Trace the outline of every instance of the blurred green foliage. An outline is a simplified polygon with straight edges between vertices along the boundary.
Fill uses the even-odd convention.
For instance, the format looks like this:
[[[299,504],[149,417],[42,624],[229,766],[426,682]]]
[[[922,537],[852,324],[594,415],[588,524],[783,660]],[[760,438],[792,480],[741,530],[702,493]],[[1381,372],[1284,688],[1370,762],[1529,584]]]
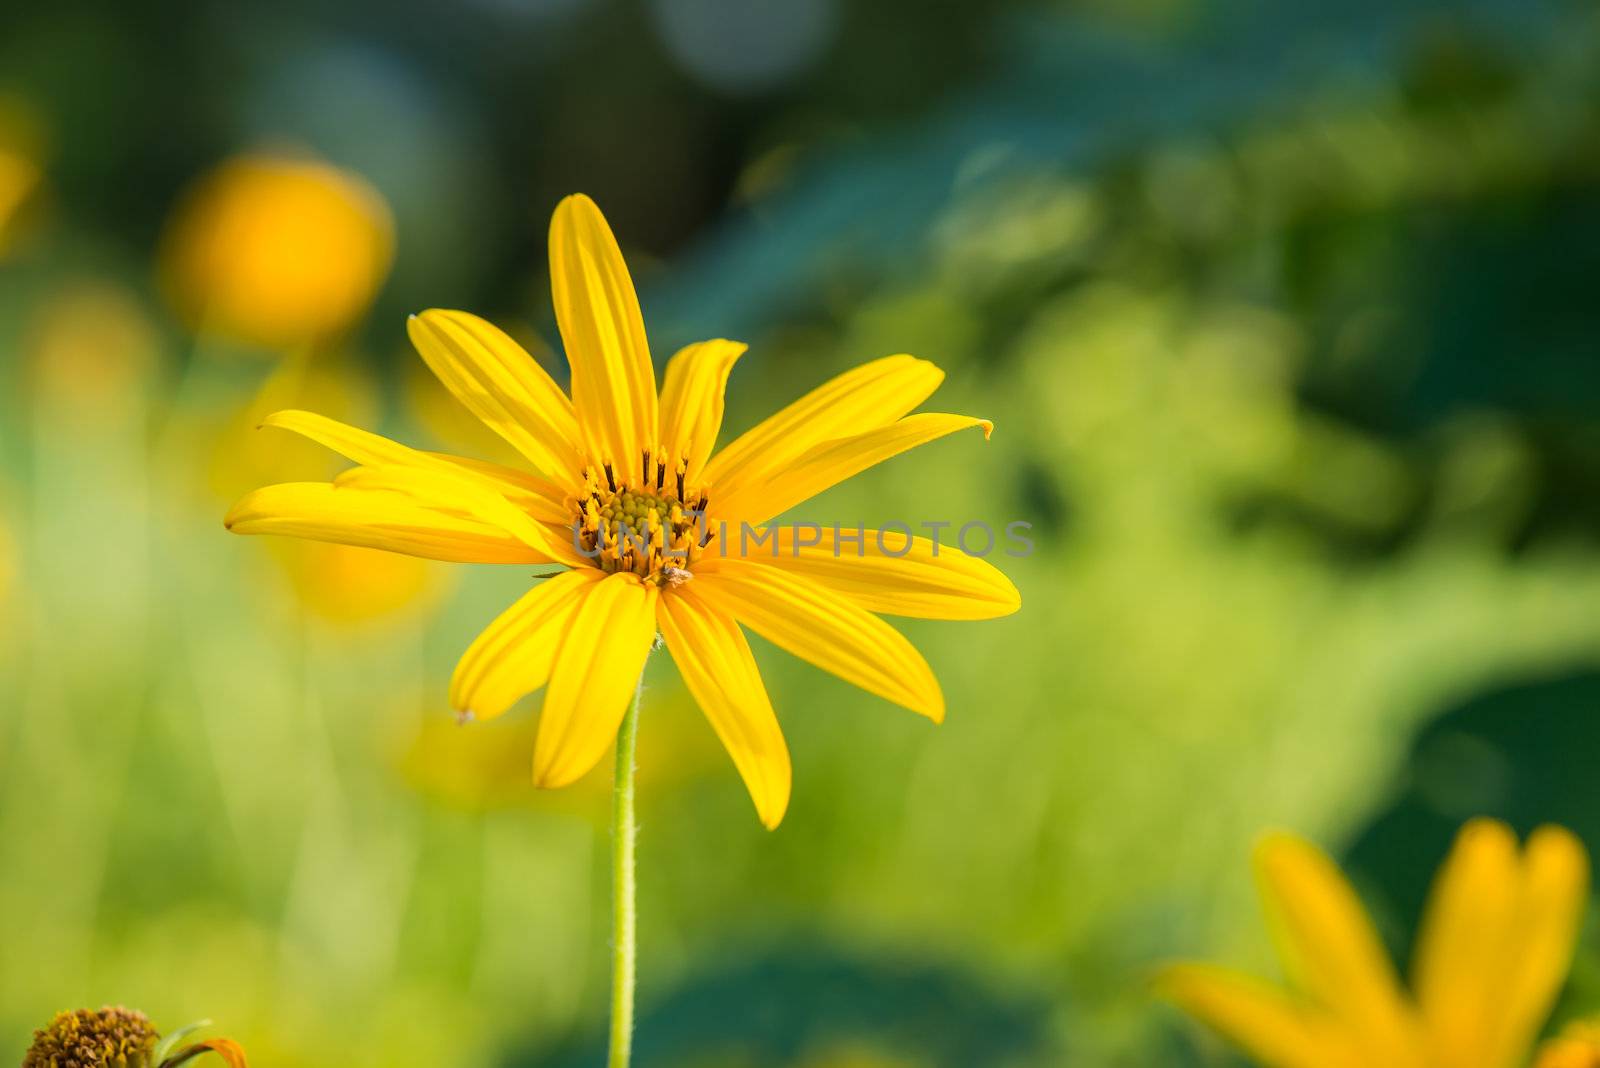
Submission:
[[[1600,19],[1582,5],[1345,5],[1337,11],[1149,3],[1121,11],[1041,5],[824,5],[785,32],[811,50],[739,70],[706,67],[682,41],[741,24],[719,5],[482,2],[445,17],[432,8],[167,6],[59,5],[5,16],[0,86],[44,133],[0,144],[42,165],[0,275],[0,1052],[64,1006],[124,1000],[168,1024],[212,1016],[267,1065],[591,1064],[604,1000],[604,773],[558,795],[527,785],[532,710],[460,730],[446,719],[444,688],[454,657],[528,581],[515,567],[406,570],[224,537],[226,498],[264,478],[324,478],[329,460],[247,432],[268,399],[318,405],[410,441],[471,448],[400,342],[405,311],[461,305],[550,340],[541,233],[554,196],[580,187],[600,199],[635,263],[659,359],[677,342],[729,333],[752,342],[728,398],[731,433],[855,361],[910,350],[949,370],[935,407],[993,416],[992,443],[952,439],[874,471],[805,508],[817,521],[1030,520],[1037,552],[1003,564],[1024,594],[1023,612],[993,624],[906,624],[942,679],[952,712],[937,730],[758,645],[796,763],[795,801],[780,832],[767,834],[665,657],[652,664],[641,737],[642,1065],[1224,1064],[1221,1049],[1147,998],[1149,967],[1180,953],[1268,967],[1245,862],[1252,837],[1279,824],[1342,847],[1396,947],[1405,948],[1431,867],[1464,817],[1563,822],[1600,847],[1595,671],[1600,670],[1600,322]],[[261,142],[292,141],[366,176],[395,210],[396,269],[363,328],[341,345],[285,355],[192,338],[160,301],[151,264],[168,209],[195,174]],[[1600,1012],[1600,960],[1589,943],[1562,1013]],[[405,593],[368,614],[342,611],[363,590]]]

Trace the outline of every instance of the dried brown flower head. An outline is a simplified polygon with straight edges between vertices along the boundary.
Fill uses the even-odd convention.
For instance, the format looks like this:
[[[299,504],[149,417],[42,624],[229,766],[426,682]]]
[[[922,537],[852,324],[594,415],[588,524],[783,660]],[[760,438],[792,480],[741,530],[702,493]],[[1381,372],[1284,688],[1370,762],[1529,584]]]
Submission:
[[[142,1013],[122,1007],[106,1007],[96,1010],[79,1010],[58,1013],[47,1027],[35,1032],[34,1039],[22,1063],[22,1068],[151,1068],[151,1060],[158,1037],[157,1031]]]

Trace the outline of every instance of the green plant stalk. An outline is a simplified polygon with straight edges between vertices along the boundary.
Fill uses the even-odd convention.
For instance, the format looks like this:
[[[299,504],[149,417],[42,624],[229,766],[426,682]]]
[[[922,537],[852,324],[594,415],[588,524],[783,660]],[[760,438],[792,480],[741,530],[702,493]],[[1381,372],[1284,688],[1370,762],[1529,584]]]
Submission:
[[[635,762],[639,708],[643,685],[642,671],[632,702],[622,722],[617,737],[612,813],[613,923],[612,956],[612,990],[608,1068],[627,1068],[631,1061],[636,973]]]

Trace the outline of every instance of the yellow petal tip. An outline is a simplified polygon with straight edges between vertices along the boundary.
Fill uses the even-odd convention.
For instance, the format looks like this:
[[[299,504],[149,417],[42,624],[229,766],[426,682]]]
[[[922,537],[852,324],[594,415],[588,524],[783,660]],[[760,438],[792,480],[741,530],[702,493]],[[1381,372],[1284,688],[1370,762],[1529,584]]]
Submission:
[[[1291,832],[1280,829],[1269,829],[1258,836],[1253,847],[1252,859],[1257,872],[1264,876],[1272,872],[1281,870],[1284,865],[1293,866],[1308,854],[1318,852],[1317,847],[1305,839]]]
[[[547,767],[541,767],[536,759],[533,774],[534,785],[541,789],[559,789],[569,785],[581,778],[588,769],[577,770],[554,763]]]
[[[758,809],[758,818],[767,831],[775,831],[782,822],[786,813],[787,805],[787,799],[783,804],[777,807],[775,811],[762,811]]]
[[[239,521],[245,504],[249,499],[248,495],[230,507],[223,519],[224,528],[231,532]]]
[[[552,229],[560,225],[569,224],[571,216],[581,213],[599,216],[603,221],[603,216],[594,200],[586,194],[580,192],[569,194],[562,198],[552,215]]]

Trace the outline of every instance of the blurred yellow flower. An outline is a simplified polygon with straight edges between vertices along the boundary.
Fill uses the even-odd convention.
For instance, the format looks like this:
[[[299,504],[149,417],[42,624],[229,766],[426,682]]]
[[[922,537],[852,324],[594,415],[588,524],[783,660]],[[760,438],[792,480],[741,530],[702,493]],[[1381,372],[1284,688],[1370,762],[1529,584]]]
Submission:
[[[40,139],[34,128],[35,123],[29,111],[21,102],[9,97],[0,97],[0,258],[10,250],[15,236],[15,222],[20,212],[43,182],[44,175],[40,160]]]
[[[67,281],[41,301],[28,330],[26,349],[36,398],[51,411],[52,418],[64,423],[102,425],[114,414],[124,416],[140,408],[151,377],[159,366],[160,339],[141,302],[117,284],[94,279]]]
[[[42,172],[34,161],[4,148],[0,148],[0,254],[4,254],[11,244],[12,222],[20,209],[41,181]]]
[[[393,226],[389,208],[379,193],[359,176],[319,161],[251,153],[227,161],[195,186],[177,208],[164,236],[161,258],[162,282],[172,301],[195,329],[272,349],[324,342],[346,331],[364,314],[387,275],[393,255]]]
[[[1589,1022],[1579,1022],[1568,1026],[1559,1036],[1548,1041],[1542,1046],[1534,1063],[1534,1068],[1600,1068],[1600,1024]]]
[[[383,619],[411,618],[430,605],[449,588],[432,562],[354,546],[320,543],[295,543],[284,546],[275,554],[289,576],[300,604],[323,622],[341,626],[356,626]]]
[[[1271,928],[1291,987],[1287,990],[1221,967],[1181,963],[1167,969],[1158,982],[1163,994],[1211,1025],[1264,1064],[1282,1068],[1506,1068],[1524,1064],[1567,973],[1588,896],[1588,857],[1579,839],[1563,828],[1548,826],[1535,831],[1521,851],[1510,828],[1486,818],[1466,824],[1436,879],[1415,949],[1409,995],[1403,988],[1353,890],[1329,858],[1308,842],[1282,833],[1267,837],[1256,850],[1256,870]]]
[[[938,388],[943,372],[911,355],[890,356],[847,372],[790,405],[713,455],[728,373],[746,346],[721,339],[689,345],[670,360],[659,395],[634,288],[610,228],[591,200],[573,195],[558,206],[549,235],[554,304],[573,375],[570,399],[522,347],[490,323],[463,312],[433,310],[411,318],[410,333],[424,360],[461,403],[520,451],[532,471],[419,451],[303,410],[281,412],[266,422],[321,442],[360,465],[331,483],[291,483],[258,489],[233,506],[225,522],[236,533],[284,534],[453,561],[557,565],[571,569],[538,584],[484,631],[462,657],[451,685],[451,701],[463,715],[490,719],[541,686],[546,690],[534,750],[534,779],[539,786],[566,786],[593,768],[618,731],[658,626],[681,674],[741,772],[764,825],[777,826],[790,798],[789,754],[740,623],[805,660],[936,721],[944,715],[943,695],[925,659],[876,613],[940,619],[987,619],[1014,611],[1021,603],[1015,587],[989,563],[927,540],[868,532],[859,544],[824,532],[818,544],[803,543],[794,528],[763,527],[774,517],[882,460],[964,428],[992,429],[987,420],[944,414],[908,414]],[[773,536],[747,552],[745,526]]]

